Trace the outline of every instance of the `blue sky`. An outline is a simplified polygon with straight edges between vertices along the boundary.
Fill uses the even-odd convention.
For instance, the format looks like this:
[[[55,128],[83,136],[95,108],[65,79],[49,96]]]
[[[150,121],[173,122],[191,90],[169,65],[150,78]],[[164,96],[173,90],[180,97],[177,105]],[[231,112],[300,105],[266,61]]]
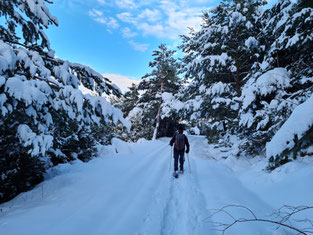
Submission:
[[[188,33],[187,26],[194,27],[199,27],[201,20],[201,12],[217,5],[221,1],[213,0],[163,0],[159,1],[155,0],[53,0],[54,4],[48,4],[52,14],[58,18],[59,23],[58,27],[52,26],[46,32],[49,37],[52,49],[56,50],[56,56],[73,62],[77,62],[91,67],[102,74],[112,74],[124,76],[133,79],[139,79],[149,71],[148,63],[152,60],[152,51],[156,49],[161,43],[166,43],[170,49],[174,49],[180,42],[178,35]]]

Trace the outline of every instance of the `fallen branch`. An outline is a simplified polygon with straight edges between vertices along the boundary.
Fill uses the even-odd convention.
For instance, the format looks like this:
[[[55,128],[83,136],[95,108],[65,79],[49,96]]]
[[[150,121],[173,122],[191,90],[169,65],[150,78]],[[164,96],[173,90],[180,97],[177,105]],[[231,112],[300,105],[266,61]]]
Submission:
[[[291,221],[291,217],[299,213],[304,211],[313,209],[313,206],[289,206],[285,205],[280,208],[271,215],[274,219],[259,218],[252,210],[247,207],[240,205],[228,205],[216,210],[207,220],[217,227],[216,231],[220,231],[224,235],[226,231],[235,225],[239,223],[256,222],[263,222],[278,225],[277,230],[280,226],[296,232],[304,235],[313,234],[313,221],[307,218],[303,219],[294,219],[295,222],[299,223],[303,223],[309,226],[305,228],[298,228],[292,225]],[[238,218],[232,214],[228,209],[242,209],[246,211],[252,218]],[[225,223],[217,221],[212,221],[210,220],[212,217],[222,213],[228,216],[232,221],[228,223]]]

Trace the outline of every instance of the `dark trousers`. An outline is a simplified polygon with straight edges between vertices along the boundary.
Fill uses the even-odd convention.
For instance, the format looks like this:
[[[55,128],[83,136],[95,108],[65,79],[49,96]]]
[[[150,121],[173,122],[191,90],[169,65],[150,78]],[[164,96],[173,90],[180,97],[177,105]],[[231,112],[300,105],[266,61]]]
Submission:
[[[182,170],[185,168],[183,167],[185,159],[184,158],[184,151],[180,151],[174,150],[174,170],[177,171],[178,169],[178,161],[180,164],[180,170]]]

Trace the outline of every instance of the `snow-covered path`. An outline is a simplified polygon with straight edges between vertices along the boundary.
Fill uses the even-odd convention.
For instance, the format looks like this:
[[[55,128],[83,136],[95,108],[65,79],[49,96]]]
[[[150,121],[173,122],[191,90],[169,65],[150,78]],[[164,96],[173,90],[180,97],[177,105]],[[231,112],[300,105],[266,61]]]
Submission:
[[[0,205],[0,235],[18,235],[22,234],[33,235],[125,235],[187,235],[218,234],[208,219],[213,210],[232,204],[247,206],[261,216],[272,212],[274,208],[270,204],[268,199],[263,199],[262,194],[250,189],[247,185],[254,185],[251,179],[250,184],[244,185],[242,180],[227,164],[208,158],[209,155],[204,137],[190,137],[191,146],[190,161],[192,174],[189,173],[188,161],[185,162],[186,173],[175,180],[171,175],[173,170],[169,171],[170,153],[169,138],[156,141],[144,141],[133,145],[125,144],[119,154],[109,154],[93,160],[86,164],[77,162],[72,165],[59,166],[55,171],[52,177],[31,191],[20,195],[10,202]],[[237,226],[233,228],[230,234],[272,234],[272,230],[262,224],[254,224],[246,226]],[[224,217],[215,216],[213,219],[224,221]],[[247,216],[236,210],[235,215],[242,216]]]

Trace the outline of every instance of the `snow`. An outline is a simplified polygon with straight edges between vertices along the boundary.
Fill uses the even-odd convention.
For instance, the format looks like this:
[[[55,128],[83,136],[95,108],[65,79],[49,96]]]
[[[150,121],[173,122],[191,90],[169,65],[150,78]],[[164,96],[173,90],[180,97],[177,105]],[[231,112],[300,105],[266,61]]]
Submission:
[[[114,83],[112,84],[116,84],[122,92],[124,95],[128,90],[129,92],[129,87],[133,86],[131,85],[133,84],[138,85],[140,81],[138,80],[133,79],[122,75],[116,74],[103,74],[103,76],[108,78],[109,79]]]
[[[250,49],[252,49],[258,47],[259,43],[255,38],[250,36],[245,42],[245,46],[249,48]]]
[[[291,115],[283,125],[276,133],[270,142],[266,146],[266,154],[268,158],[279,155],[286,149],[291,150],[295,145],[294,139],[296,135],[299,141],[303,136],[313,125],[313,94],[309,99],[300,105],[295,108]]]
[[[128,154],[132,153],[132,151],[130,145],[123,141],[117,138],[113,138],[112,141],[112,145],[114,149],[117,154]]]
[[[247,113],[241,115],[241,116],[240,120],[239,125],[243,126],[247,126],[247,128],[250,128],[252,126],[254,119],[254,117],[252,113],[251,112],[247,112]]]
[[[246,109],[255,99],[256,94],[261,94],[259,95],[265,96],[274,92],[278,89],[284,90],[282,89],[287,88],[290,86],[290,75],[288,71],[284,68],[276,68],[271,70],[270,70],[260,76],[255,80],[257,81],[248,82],[244,87],[242,92],[243,104],[243,109]]]
[[[286,45],[287,48],[297,43],[300,39],[300,38],[299,34],[295,34],[292,38],[289,39],[287,44]]]
[[[26,2],[32,13],[36,15],[37,19],[38,17],[39,19],[46,28],[48,27],[49,23],[51,20],[55,22],[58,24],[57,18],[52,16],[49,11],[48,7],[46,6],[42,0],[35,0],[37,1],[31,0],[26,0]]]
[[[172,93],[164,92],[162,94],[162,98],[163,102],[162,105],[162,109],[161,118],[164,118],[170,116],[172,111],[174,110],[178,112],[184,108],[185,107],[184,103],[175,98],[173,94]]]
[[[209,60],[211,66],[215,66],[217,64],[215,63],[222,65],[222,66],[226,66],[227,61],[232,59],[226,54],[228,53],[223,53],[220,55],[211,55],[203,57],[202,56],[198,56],[198,58],[193,60],[190,64],[187,65],[188,68],[198,64],[203,64],[203,61]]]
[[[238,150],[234,148],[227,151],[207,144],[207,139],[202,136],[188,136],[191,146],[191,151],[188,157],[190,164],[190,168],[186,159],[185,166],[185,174],[176,179],[172,177],[169,170],[170,160],[172,156],[168,138],[152,141],[141,140],[136,143],[127,143],[114,139],[114,146],[99,147],[99,157],[87,163],[83,163],[77,160],[71,163],[58,165],[47,172],[45,181],[30,191],[22,194],[10,201],[0,205],[0,235],[14,235],[21,234],[42,235],[66,235],[71,234],[82,235],[89,234],[96,235],[135,234],[150,235],[169,234],[173,235],[208,234],[217,235],[216,227],[209,221],[229,222],[229,217],[225,214],[213,214],[214,210],[227,205],[240,205],[248,207],[259,217],[269,219],[272,212],[284,205],[311,205],[313,194],[311,185],[313,160],[309,159],[291,162],[274,171],[270,174],[263,170],[267,163],[265,158],[259,157],[251,159],[245,157],[238,159],[234,156]],[[238,235],[247,234],[295,234],[288,230],[277,229],[274,225],[253,222],[238,224],[228,230],[226,234]],[[245,211],[238,209],[232,209],[232,215],[243,217],[249,216]],[[304,213],[302,218],[311,218],[312,213]]]
[[[259,90],[260,95],[265,95],[270,94],[275,88],[273,87],[282,88],[289,87],[290,85],[290,77],[288,71],[284,68],[276,68],[274,69],[269,71],[265,73],[258,78],[256,82],[256,86]]]
[[[5,84],[6,80],[4,77],[0,76],[0,87],[1,87]]]
[[[216,61],[220,64],[224,66],[226,65],[226,61],[231,59],[230,58],[227,54],[228,53],[223,53],[220,55],[215,55],[207,56],[206,59],[210,59],[211,63],[210,62],[211,66],[214,66]]]
[[[33,156],[35,156],[39,154],[45,155],[46,151],[53,145],[53,137],[50,135],[46,135],[40,134],[42,135],[36,135],[36,133],[32,132],[32,131],[29,126],[25,125],[26,124],[22,124],[18,126],[17,134],[20,140],[24,147],[29,147],[27,146],[33,145],[33,148],[28,152]]]
[[[14,52],[10,46],[2,41],[1,39],[0,41],[0,74],[2,74],[8,70],[12,70],[15,66],[16,60],[16,56]]]
[[[32,76],[34,76],[37,70],[36,67],[33,62],[29,57],[27,53],[27,50],[25,49],[19,49],[17,55],[17,60],[20,62],[25,64],[25,68],[28,68],[31,75]]]
[[[64,62],[64,64],[59,66],[55,66],[53,70],[56,76],[61,78],[64,85],[73,85],[76,89],[78,86],[78,82],[73,74],[69,73],[69,64],[68,62]]]
[[[228,91],[229,91],[229,85],[225,83],[219,82],[218,83],[214,83],[207,91],[207,94],[210,95],[215,96],[220,95]]]
[[[41,105],[45,104],[48,100],[47,96],[51,94],[51,90],[47,83],[41,81],[31,80],[25,80],[25,78],[20,76],[17,76],[9,78],[8,79],[5,86],[5,91],[7,91],[9,95],[14,97],[18,100],[22,100],[24,101],[26,105],[31,105],[29,104],[35,103],[41,106]]]
[[[230,17],[229,22],[229,26],[232,27],[233,25],[237,25],[241,22],[243,21],[244,22],[246,21],[246,17],[244,16],[239,12],[233,12]]]
[[[135,118],[136,116],[141,114],[143,111],[143,109],[138,107],[135,107],[134,109],[129,112],[127,119]]]
[[[189,129],[189,132],[191,132],[195,134],[196,135],[200,135],[200,129],[197,127],[193,127]]]

